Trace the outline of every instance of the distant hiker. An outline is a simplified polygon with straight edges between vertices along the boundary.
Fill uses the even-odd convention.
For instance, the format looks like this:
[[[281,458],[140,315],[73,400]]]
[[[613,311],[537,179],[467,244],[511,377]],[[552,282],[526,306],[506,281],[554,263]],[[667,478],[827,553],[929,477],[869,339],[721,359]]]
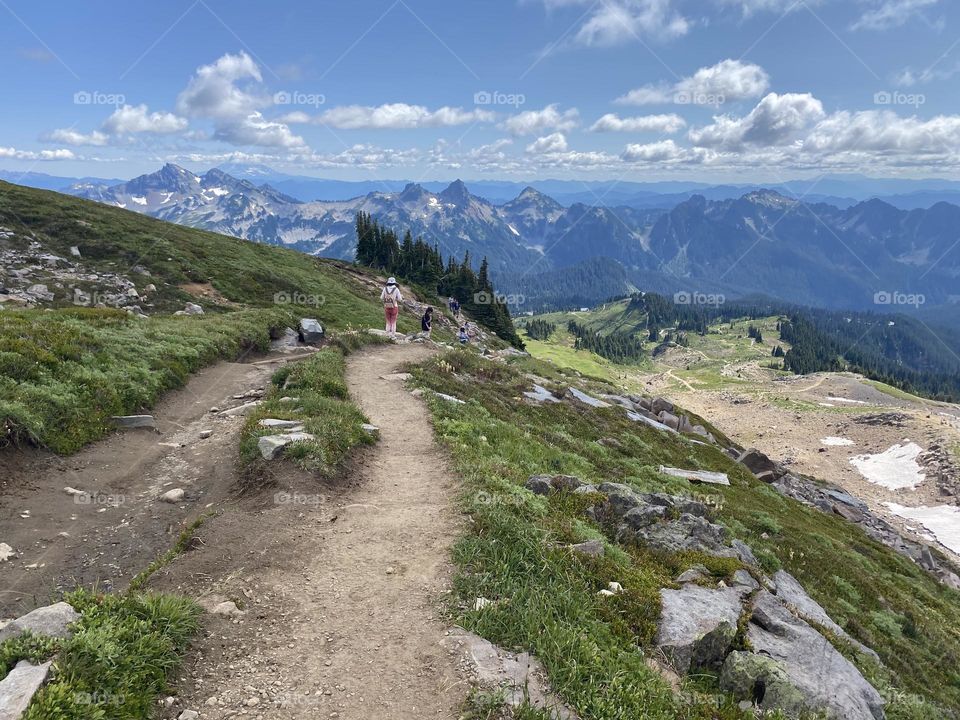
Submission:
[[[451,297],[449,301],[449,308],[451,312],[455,318],[460,318],[460,313],[461,307],[459,302],[455,297]]]
[[[469,336],[467,330],[465,326],[461,326],[459,330],[458,337],[460,343],[465,344],[469,343]]]
[[[394,277],[390,277],[381,293],[380,297],[384,307],[386,326],[386,332],[395,334],[400,303],[403,299]]]
[[[424,314],[421,319],[421,327],[423,335],[427,338],[429,338],[431,334],[432,326],[433,308],[428,306],[426,309]]]

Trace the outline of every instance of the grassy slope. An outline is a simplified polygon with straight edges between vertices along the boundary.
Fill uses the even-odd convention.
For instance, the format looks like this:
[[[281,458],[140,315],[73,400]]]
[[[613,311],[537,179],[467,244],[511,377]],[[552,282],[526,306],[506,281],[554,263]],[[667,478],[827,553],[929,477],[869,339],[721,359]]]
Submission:
[[[3,311],[0,315],[0,440],[33,440],[60,452],[71,452],[109,430],[108,417],[148,409],[164,391],[182,384],[190,373],[221,358],[233,359],[249,350],[265,350],[270,329],[294,323],[299,316],[317,317],[327,328],[378,327],[383,312],[369,291],[340,265],[281,248],[258,244],[162,222],[135,213],[54,193],[0,183],[0,226],[13,230],[19,237],[35,237],[51,250],[68,257],[71,245],[79,247],[85,262],[96,271],[126,273],[142,287],[151,282],[158,288],[154,298],[157,311],[180,309],[192,297],[179,287],[187,283],[209,283],[223,298],[219,305],[203,301],[208,314],[201,317],[156,316],[146,320],[130,317],[124,312],[66,307],[53,311]],[[409,332],[417,328],[415,319],[403,315],[400,329]],[[290,298],[307,301],[305,305],[290,304]]]
[[[863,657],[850,656],[891,701],[889,718],[935,718],[947,716],[932,703],[954,712],[960,709],[960,595],[939,585],[909,561],[872,540],[853,525],[788,500],[755,479],[716,448],[697,445],[626,420],[621,409],[589,410],[567,405],[532,407],[519,401],[519,394],[530,385],[524,371],[562,381],[555,367],[533,360],[517,361],[513,367],[487,362],[458,351],[417,371],[418,383],[469,401],[465,407],[433,402],[437,434],[448,446],[469,488],[463,502],[473,521],[469,535],[457,546],[457,621],[506,646],[532,649],[545,663],[556,687],[587,718],[674,718],[741,717],[735,707],[720,699],[709,676],[690,681],[690,689],[706,694],[677,697],[645,663],[659,611],[658,589],[683,569],[703,560],[720,577],[735,569],[733,564],[692,555],[666,556],[610,544],[605,559],[591,561],[550,548],[552,543],[608,537],[605,531],[580,514],[580,504],[570,497],[537,498],[520,487],[531,473],[572,473],[588,481],[624,481],[642,490],[664,490],[677,494],[697,494],[703,490],[657,473],[658,464],[724,471],[732,476],[731,488],[709,488],[719,520],[753,547],[768,573],[782,566],[790,571],[847,631],[877,650],[886,666],[882,669]],[[628,592],[612,600],[595,595],[610,581],[622,582]],[[477,596],[499,601],[490,609],[471,609]]]

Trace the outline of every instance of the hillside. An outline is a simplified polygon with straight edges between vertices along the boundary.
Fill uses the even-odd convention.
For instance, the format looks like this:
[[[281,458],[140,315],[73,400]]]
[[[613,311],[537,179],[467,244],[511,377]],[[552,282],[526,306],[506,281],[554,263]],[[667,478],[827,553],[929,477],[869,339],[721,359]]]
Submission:
[[[660,352],[623,357],[652,307],[624,301],[593,312],[543,317],[530,349],[553,363],[519,353],[474,325],[470,344],[455,347],[452,321],[441,308],[433,337],[382,337],[377,276],[354,266],[188,228],[53,193],[0,185],[4,298],[0,319],[0,406],[10,445],[0,449],[8,475],[0,486],[0,578],[17,593],[0,599],[0,615],[19,617],[0,641],[0,674],[9,679],[20,661],[51,662],[25,716],[26,720],[202,717],[218,720],[253,712],[289,720],[308,714],[349,718],[531,718],[743,720],[754,717],[919,720],[958,716],[960,698],[957,577],[948,552],[886,518],[880,496],[861,501],[806,470],[809,460],[746,448],[754,420],[706,410],[697,386],[749,395],[758,421],[783,404],[793,417],[809,409],[770,393],[784,373],[766,367],[778,317],[728,322],[671,345],[666,315],[657,322]],[[72,608],[64,637],[16,635],[50,588]],[[910,412],[910,432],[935,406],[872,389]],[[402,325],[411,331],[427,297],[406,286]],[[292,330],[303,316],[321,320],[326,336],[304,344]],[[151,427],[114,432],[113,415],[149,414]],[[886,441],[902,428],[867,425],[850,436]],[[868,401],[862,408],[830,410],[845,421],[880,412]],[[618,353],[616,363],[588,350]],[[373,227],[393,247],[397,237]]]

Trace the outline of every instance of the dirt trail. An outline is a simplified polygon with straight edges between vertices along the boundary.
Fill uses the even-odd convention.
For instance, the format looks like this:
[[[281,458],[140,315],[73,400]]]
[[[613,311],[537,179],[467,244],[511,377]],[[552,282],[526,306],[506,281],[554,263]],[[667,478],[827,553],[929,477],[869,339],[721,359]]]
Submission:
[[[196,373],[184,388],[166,395],[151,412],[157,421],[157,430],[143,429],[117,432],[67,458],[45,451],[4,451],[0,476],[0,541],[12,545],[18,557],[0,565],[0,618],[15,616],[49,601],[64,589],[95,583],[105,589],[120,588],[174,542],[185,514],[181,507],[200,508],[223,499],[232,485],[237,432],[243,419],[218,418],[208,413],[212,406],[244,403],[231,397],[263,386],[282,358],[274,358],[264,362],[222,362]],[[158,495],[174,487],[184,488],[187,500],[178,506],[157,501]],[[88,496],[75,497],[64,492],[65,486],[85,491]],[[214,431],[209,438],[201,439],[201,429]]]
[[[287,466],[270,498],[247,500],[230,507],[201,531],[203,546],[156,575],[152,587],[191,593],[209,608],[227,599],[236,601],[245,614],[231,619],[210,614],[204,617],[205,636],[197,643],[175,701],[163,717],[175,717],[184,709],[196,710],[204,720],[246,715],[265,718],[337,717],[343,720],[455,718],[469,688],[441,643],[448,629],[439,617],[439,603],[450,582],[449,553],[459,525],[452,501],[457,483],[435,441],[426,406],[406,390],[401,379],[388,377],[404,362],[425,360],[431,352],[422,346],[387,346],[349,356],[348,381],[351,395],[382,433],[378,445],[358,453],[340,478],[322,482]]]

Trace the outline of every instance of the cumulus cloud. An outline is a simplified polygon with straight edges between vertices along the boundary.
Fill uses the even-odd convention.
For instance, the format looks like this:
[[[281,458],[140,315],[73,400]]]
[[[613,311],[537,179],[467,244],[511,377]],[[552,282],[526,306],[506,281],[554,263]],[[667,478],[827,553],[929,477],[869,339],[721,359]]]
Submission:
[[[676,133],[686,127],[686,121],[677,114],[664,114],[621,118],[616,114],[608,113],[596,121],[590,128],[590,132],[656,132],[668,134]]]
[[[391,103],[374,107],[354,105],[333,108],[321,114],[318,119],[320,123],[340,129],[408,129],[424,127],[446,127],[466,124],[474,122],[492,122],[496,116],[491,112],[483,110],[465,110],[461,108],[444,106],[432,111],[423,106],[400,103]]]
[[[903,25],[915,15],[926,9],[938,4],[940,0],[881,0],[876,6],[864,13],[862,17],[851,26],[853,30],[885,30]]]
[[[74,146],[103,146],[108,144],[112,138],[106,134],[96,130],[86,134],[76,130],[67,128],[69,129],[56,129],[41,139],[45,141],[62,143]]]
[[[659,40],[667,40],[686,35],[691,24],[683,15],[673,8],[672,0],[579,0],[543,0],[548,9],[576,6],[588,8],[573,38],[573,43],[584,46],[612,46],[639,40],[643,37]]]
[[[139,133],[170,134],[180,132],[187,128],[188,121],[169,112],[150,112],[145,104],[136,106],[124,105],[116,110],[103,124],[102,129],[112,135],[122,135]]]
[[[901,117],[890,111],[863,111],[854,113],[846,112],[835,113],[817,125],[803,143],[803,149],[808,152],[830,153],[855,151],[862,152],[910,154],[943,154],[960,146],[960,116],[937,116],[928,120],[922,120],[915,117]]]
[[[270,98],[256,86],[263,81],[259,67],[247,53],[241,51],[238,55],[226,54],[213,63],[199,67],[185,89],[179,94],[176,105],[178,112],[189,117],[199,117],[232,120],[246,117],[270,104]]]
[[[514,135],[526,135],[549,131],[568,132],[579,125],[579,113],[575,107],[561,113],[556,104],[551,104],[540,110],[525,111],[512,116],[506,119],[501,127]]]
[[[35,151],[31,151],[19,150],[12,147],[0,147],[0,158],[6,159],[51,161],[54,160],[71,160],[76,159],[75,153],[68,149],[62,149]]]
[[[214,134],[214,138],[237,146],[256,146],[286,148],[299,148],[307,146],[304,139],[294,134],[286,124],[265,119],[258,111],[246,117],[218,125]]]
[[[539,138],[526,147],[526,152],[534,154],[542,154],[564,152],[569,148],[565,136],[561,132],[556,132]]]
[[[825,117],[822,103],[810,94],[789,93],[785,94],[770,93],[762,99],[748,115],[738,118],[725,115],[715,117],[713,124],[700,128],[692,129],[687,135],[695,146],[733,150],[740,149],[747,145],[764,146],[778,146],[794,141],[801,133]]]
[[[731,59],[726,59],[714,65],[700,68],[691,76],[682,79],[672,85],[649,85],[635,89],[616,99],[615,103],[627,105],[638,105],[676,103],[715,104],[759,97],[769,88],[770,80],[764,69],[758,65]]]

